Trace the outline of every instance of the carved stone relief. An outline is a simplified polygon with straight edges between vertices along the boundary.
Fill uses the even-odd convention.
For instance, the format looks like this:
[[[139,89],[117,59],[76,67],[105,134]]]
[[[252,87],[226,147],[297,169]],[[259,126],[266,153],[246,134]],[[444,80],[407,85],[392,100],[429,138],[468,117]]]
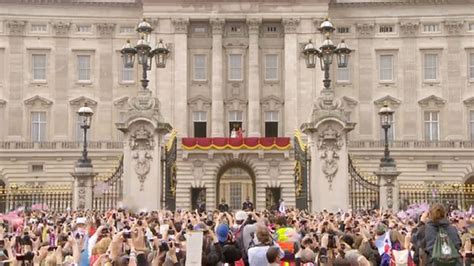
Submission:
[[[464,24],[462,21],[447,21],[444,23],[445,27],[445,28],[449,35],[450,34],[456,34],[460,32],[463,28]]]
[[[363,23],[365,24],[356,24],[356,28],[359,35],[360,36],[370,36],[374,34],[374,24],[369,24]]]
[[[332,183],[334,178],[337,173],[339,160],[340,158],[338,154],[343,145],[343,140],[340,132],[333,129],[331,125],[328,125],[319,135],[318,142],[317,146],[320,151],[320,157],[322,160],[322,170],[328,181],[330,189],[332,189]]]
[[[155,145],[152,131],[146,128],[145,125],[140,125],[137,130],[136,130],[131,134],[129,143],[132,151],[132,158],[134,161],[134,169],[138,179],[140,182],[140,191],[144,191],[144,183],[150,171],[151,161],[152,163],[153,158],[150,151],[152,150]]]
[[[24,30],[26,26],[26,22],[25,21],[21,21],[11,20],[12,21],[7,21],[7,23],[6,24],[9,29],[10,34],[15,35],[20,35],[24,33]]]
[[[193,177],[196,179],[200,179],[204,176],[204,172],[203,163],[201,160],[197,160],[193,161],[193,168],[192,173],[193,171]]]
[[[57,22],[53,22],[52,25],[56,33],[56,35],[67,35],[69,32],[71,24],[68,22],[63,22],[59,21]]]
[[[274,179],[278,178],[279,174],[280,174],[280,170],[279,168],[280,162],[276,160],[273,160],[269,162],[268,170],[268,174],[270,177],[270,178]]]
[[[111,37],[113,34],[115,30],[115,26],[117,25],[110,23],[101,23],[96,25],[98,30],[99,34],[104,37]]]
[[[405,23],[401,23],[400,26],[401,33],[405,35],[414,35],[418,32],[419,24],[420,23],[412,22],[403,22]]]
[[[284,27],[284,31],[286,34],[291,33],[297,33],[298,27],[300,23],[300,19],[298,18],[284,18],[282,21],[282,23]]]

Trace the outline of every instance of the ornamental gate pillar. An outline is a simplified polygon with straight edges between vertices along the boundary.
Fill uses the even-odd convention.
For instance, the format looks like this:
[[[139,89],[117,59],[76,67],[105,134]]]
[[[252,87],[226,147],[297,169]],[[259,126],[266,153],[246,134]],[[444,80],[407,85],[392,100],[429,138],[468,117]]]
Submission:
[[[354,128],[355,123],[347,121],[340,99],[335,99],[332,91],[327,94],[323,92],[315,105],[309,122],[302,125],[301,129],[309,138],[311,157],[311,163],[310,186],[309,191],[311,195],[310,211],[320,211],[324,209],[336,212],[339,208],[346,211],[349,207],[349,188],[347,134]]]
[[[125,116],[124,122],[116,123],[117,128],[124,133],[123,168],[123,200],[125,207],[140,210],[156,210],[163,207],[163,182],[161,157],[162,149],[163,136],[171,131],[171,125],[165,122],[160,112],[160,105],[158,99],[152,96],[151,90],[140,90],[137,97],[132,97],[129,101],[129,110]]]

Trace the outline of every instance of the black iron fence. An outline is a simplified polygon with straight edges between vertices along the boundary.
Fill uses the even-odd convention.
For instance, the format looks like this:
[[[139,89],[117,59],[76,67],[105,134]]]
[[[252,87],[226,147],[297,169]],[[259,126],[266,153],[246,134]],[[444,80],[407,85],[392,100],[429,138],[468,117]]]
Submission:
[[[400,209],[406,209],[409,205],[417,203],[426,203],[430,204],[435,202],[442,203],[448,206],[453,206],[460,209],[467,210],[474,204],[474,184],[464,184],[454,183],[450,184],[434,183],[419,183],[415,184],[401,184],[399,188],[399,195]]]
[[[118,164],[112,173],[108,176],[99,176],[94,179],[93,200],[93,210],[106,210],[112,208],[117,208],[119,201],[121,201],[123,197],[123,155],[120,159]]]
[[[368,176],[362,175],[361,171],[358,170],[354,164],[350,156],[349,155],[348,162],[348,169],[350,178],[349,183],[349,199],[350,205],[352,209],[370,209],[379,208],[379,199],[380,187],[378,183],[378,178],[374,176]]]
[[[64,211],[72,207],[73,195],[72,185],[50,185],[46,186],[34,185],[14,185],[14,184],[9,187],[0,188],[0,212],[4,213],[22,208],[27,210],[34,209],[57,211]]]

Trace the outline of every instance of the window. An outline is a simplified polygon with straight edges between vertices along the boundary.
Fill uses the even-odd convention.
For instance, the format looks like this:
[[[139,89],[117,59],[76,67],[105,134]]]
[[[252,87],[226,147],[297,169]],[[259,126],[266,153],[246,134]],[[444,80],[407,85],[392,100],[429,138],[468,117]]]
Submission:
[[[348,27],[337,27],[337,33],[344,34],[350,33],[350,28]]]
[[[240,54],[230,54],[229,57],[229,80],[242,80],[242,55]]]
[[[32,172],[43,172],[43,165],[41,164],[33,164],[31,168]]]
[[[379,69],[380,67],[379,80],[382,81],[393,81],[393,55],[380,55],[380,60]]]
[[[424,114],[424,130],[425,140],[430,141],[435,141],[439,140],[439,112],[437,111],[425,111]]]
[[[229,111],[228,115],[229,127],[229,137],[231,134],[232,129],[236,128],[237,129],[242,128],[243,115],[241,111]]]
[[[441,31],[439,29],[439,24],[424,24],[423,27],[423,32],[437,32]]]
[[[133,26],[121,26],[119,32],[122,33],[134,33],[135,29]]]
[[[203,81],[207,80],[207,69],[206,65],[207,65],[206,55],[202,54],[195,54],[193,58],[194,58],[193,63],[193,80],[199,81]]]
[[[122,66],[122,81],[125,82],[129,82],[129,83],[134,81],[134,68],[133,66],[129,67],[127,67],[123,64],[121,64]]]
[[[339,82],[349,82],[350,80],[350,72],[349,65],[345,66],[347,67],[337,67],[337,72],[336,74],[338,83]]]
[[[278,116],[278,112],[276,111],[267,111],[269,112],[265,112],[265,137],[278,137],[278,120],[279,122]]]
[[[393,120],[389,121],[389,122],[391,126],[390,127],[387,132],[387,138],[389,142],[395,141],[394,140],[394,117],[392,114],[391,119]],[[380,133],[381,138],[379,139],[384,140],[385,138],[385,132],[383,128],[381,128],[381,135]],[[380,123],[382,126],[382,118],[380,118]]]
[[[197,112],[193,112],[194,132],[194,137],[199,138],[203,138],[207,137],[207,121],[206,112],[202,111],[195,111]]]
[[[277,26],[267,26],[266,29],[266,31],[270,33],[270,32],[274,32],[273,33],[278,31],[278,30]]]
[[[31,140],[35,142],[45,141],[46,139],[46,125],[47,127],[46,118],[46,112],[32,112],[31,115]]]
[[[92,29],[91,25],[77,25],[77,32],[82,33],[88,33],[92,31]]]
[[[276,54],[266,54],[265,57],[265,80],[278,80],[278,55]]]
[[[470,140],[474,140],[474,110],[471,110],[470,113],[470,119],[469,123],[470,131]]]
[[[469,79],[474,80],[474,52],[471,52],[469,55]]]
[[[34,32],[39,33],[37,32],[43,33],[47,32],[47,25],[45,24],[32,24],[31,27],[31,32]]]
[[[427,171],[431,172],[435,172],[439,171],[439,164],[437,163],[427,163]]]
[[[241,32],[242,28],[240,27],[242,26],[234,25],[230,27],[231,32],[236,32],[234,33]]]
[[[91,56],[89,55],[78,55],[77,58],[77,65],[78,81],[89,81],[91,80],[90,75],[90,60]]]
[[[393,25],[381,25],[379,28],[379,32],[382,33],[390,33],[394,32],[393,27],[394,29]]]
[[[207,28],[204,26],[194,26],[193,28],[193,32],[196,33],[205,33],[207,32]]]
[[[77,114],[75,114],[75,132],[74,136],[76,141],[80,142],[83,141],[84,133],[83,129],[81,127],[83,119],[82,117]]]
[[[240,208],[243,201],[242,198],[242,184],[240,183],[232,182],[229,184],[230,196],[230,203],[229,201],[230,206],[228,206],[232,209],[238,209]]]
[[[437,73],[438,55],[436,54],[425,54],[424,57],[424,80],[437,80]]]
[[[32,56],[33,76],[33,80],[46,80],[46,54],[33,54]]]

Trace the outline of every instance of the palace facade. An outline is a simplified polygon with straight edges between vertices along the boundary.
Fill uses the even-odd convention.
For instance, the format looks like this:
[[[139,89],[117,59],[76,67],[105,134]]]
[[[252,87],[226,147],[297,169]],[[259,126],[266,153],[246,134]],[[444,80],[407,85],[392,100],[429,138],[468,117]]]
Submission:
[[[307,68],[302,50],[310,38],[317,47],[323,42],[318,26],[328,16],[337,28],[332,38],[335,43],[343,39],[353,51],[347,68],[339,68],[333,63],[331,71],[332,86],[342,101],[347,117],[358,124],[349,135],[349,151],[361,172],[375,172],[383,153],[383,137],[378,110],[387,102],[395,112],[389,135],[393,155],[401,172],[398,183],[474,183],[474,109],[474,1],[422,0],[294,0],[290,1],[134,0],[0,0],[0,178],[4,185],[23,184],[71,183],[74,163],[80,156],[82,133],[76,110],[86,102],[95,111],[89,137],[92,160],[96,171],[105,176],[118,163],[124,139],[114,124],[123,120],[129,98],[137,93],[141,74],[140,68],[123,68],[120,50],[127,40],[138,41],[135,26],[144,17],[153,27],[152,44],[162,39],[171,51],[166,68],[150,70],[150,88],[160,101],[162,116],[177,130],[178,142],[176,202],[177,208],[191,208],[204,199],[208,207],[215,207],[222,198],[236,209],[247,196],[260,208],[271,206],[280,198],[284,198],[289,206],[295,205],[294,154],[293,145],[250,149],[230,145],[225,148],[203,149],[192,145],[181,146],[183,138],[191,142],[196,138],[216,139],[229,137],[234,127],[242,129],[245,138],[293,138],[296,129],[309,120],[314,103],[322,88],[323,71]]]

